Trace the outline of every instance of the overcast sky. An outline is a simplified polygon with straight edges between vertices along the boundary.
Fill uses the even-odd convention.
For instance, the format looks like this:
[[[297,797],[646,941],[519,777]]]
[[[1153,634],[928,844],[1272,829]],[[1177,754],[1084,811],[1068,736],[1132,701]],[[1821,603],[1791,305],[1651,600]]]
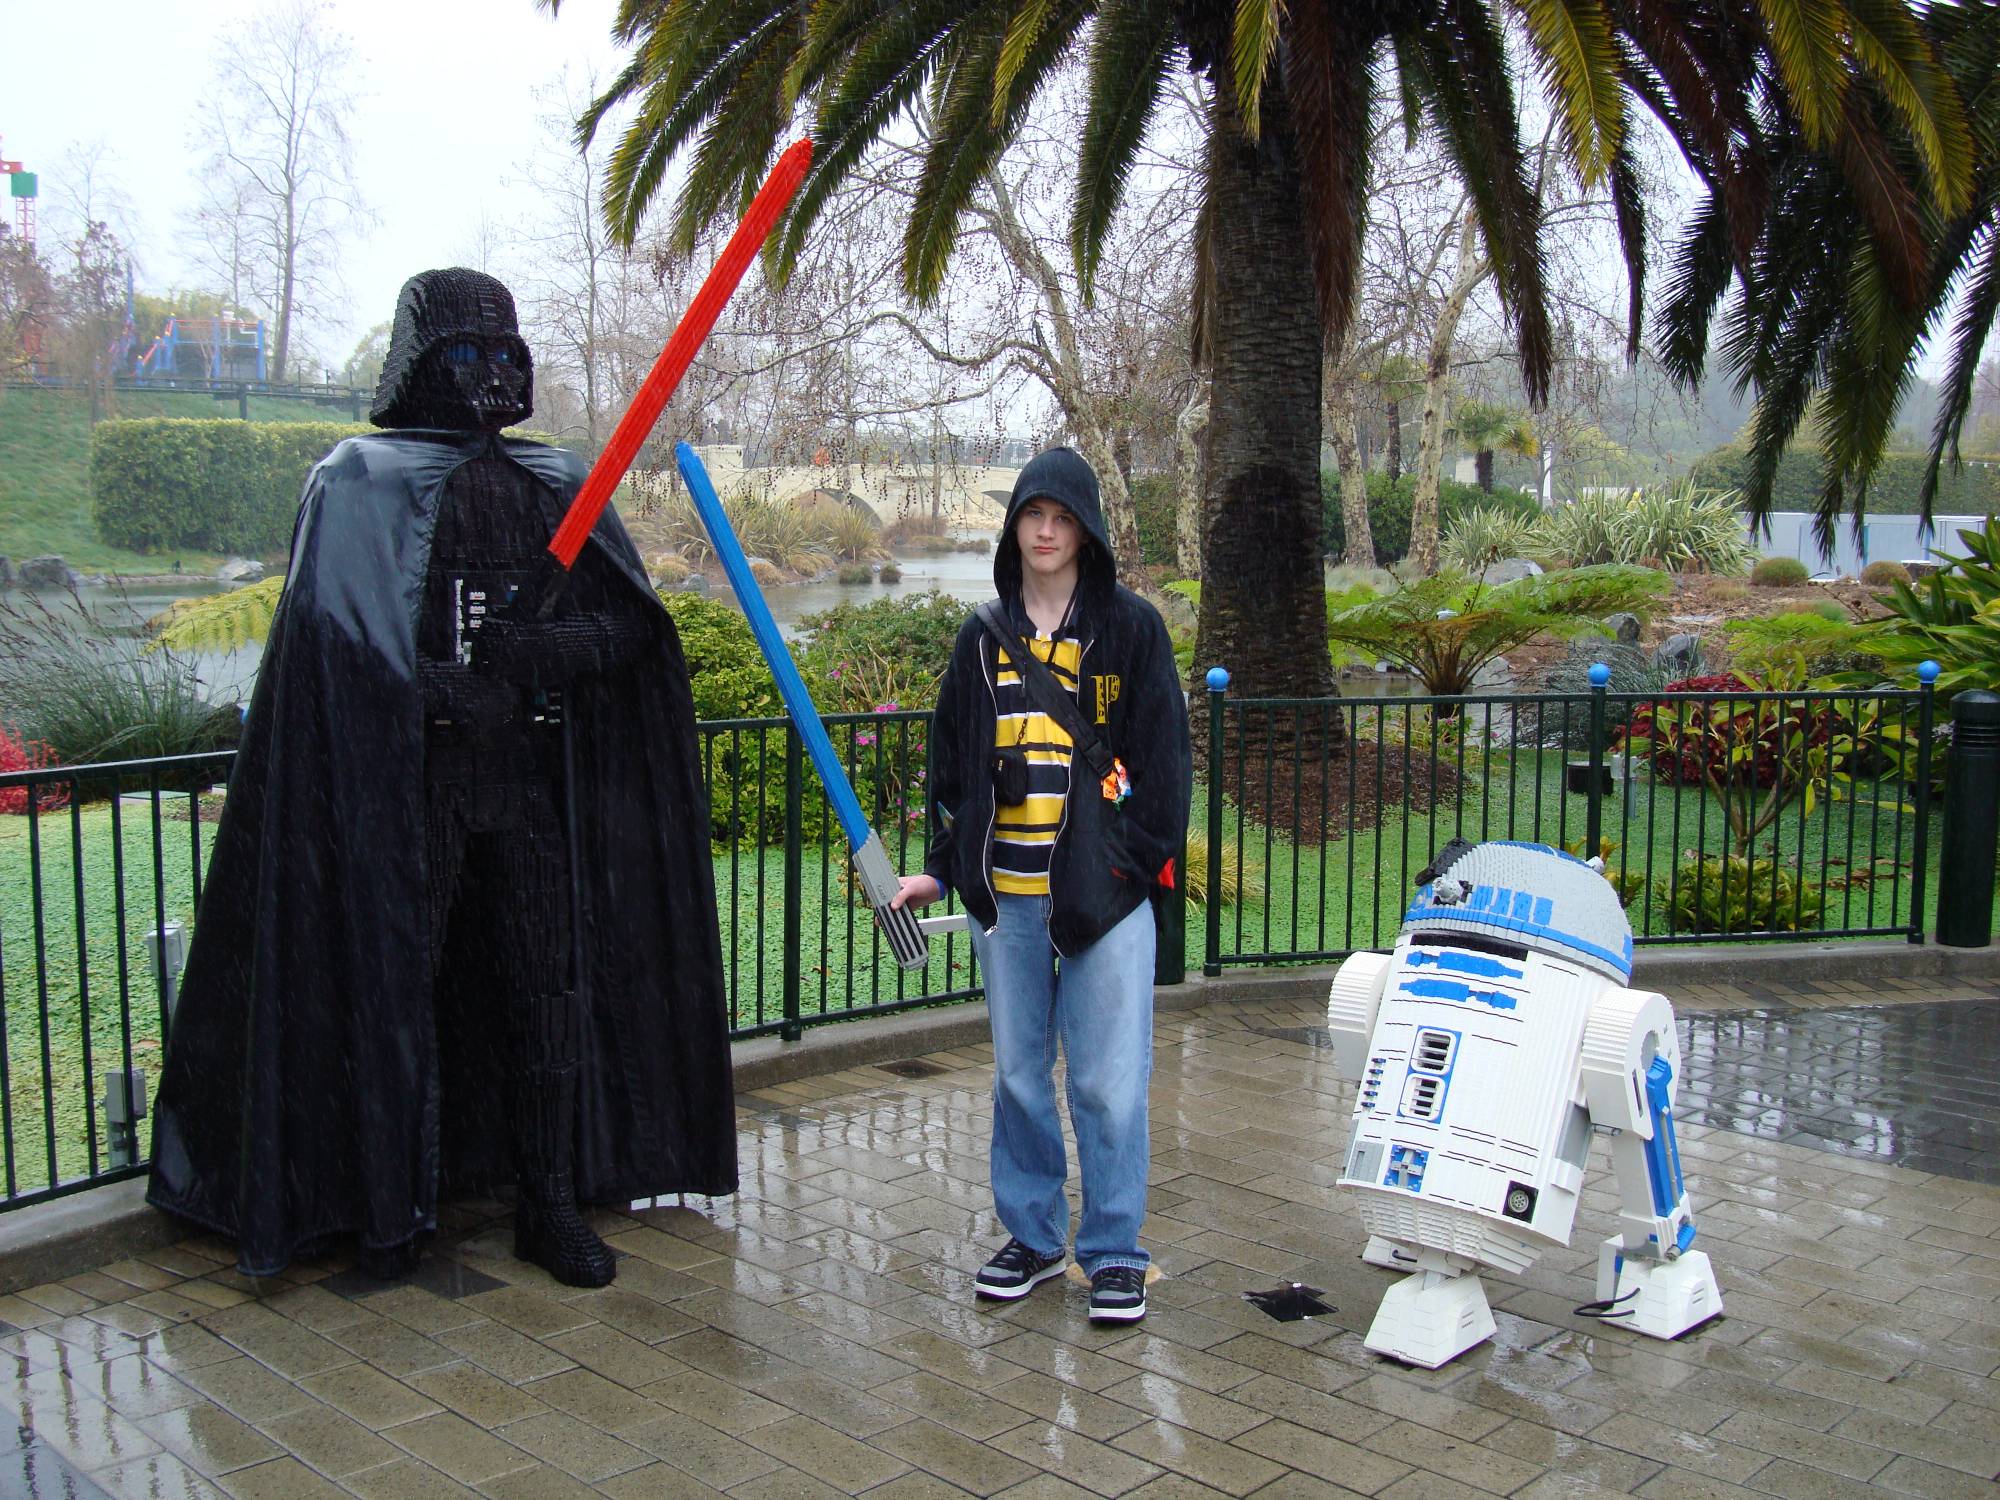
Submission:
[[[620,59],[608,36],[616,0],[565,0],[558,20],[524,0],[333,0],[332,11],[360,60],[352,88],[362,101],[350,124],[362,194],[379,219],[374,231],[351,242],[344,267],[347,312],[314,340],[321,355],[337,366],[369,326],[389,319],[400,283],[415,271],[460,260],[474,244],[482,211],[498,226],[527,212],[519,165],[543,142],[534,90],[553,82],[567,65],[573,77],[608,74]],[[43,205],[57,201],[65,152],[96,139],[108,148],[108,171],[129,203],[142,288],[160,290],[192,281],[178,224],[193,211],[196,176],[209,150],[195,135],[198,102],[211,81],[214,60],[255,0],[0,0],[0,154],[38,172]]]

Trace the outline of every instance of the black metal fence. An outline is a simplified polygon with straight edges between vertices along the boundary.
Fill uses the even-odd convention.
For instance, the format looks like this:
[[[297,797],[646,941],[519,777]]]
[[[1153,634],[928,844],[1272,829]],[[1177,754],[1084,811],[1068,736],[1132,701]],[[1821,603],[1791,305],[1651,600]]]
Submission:
[[[1417,872],[1450,837],[1530,839],[1603,855],[1642,943],[1922,936],[1931,856],[1933,717],[1930,692],[1624,694],[1598,691],[1514,698],[1240,699],[1210,692],[1185,880],[1160,905],[1160,983],[1180,982],[1184,939],[1212,975],[1228,966],[1324,960],[1393,942]],[[17,1206],[142,1171],[150,1132],[142,1117],[170,1027],[182,936],[193,922],[230,758],[227,754],[0,774],[0,1207]],[[809,1025],[973,998],[981,992],[969,940],[961,931],[934,941],[926,970],[898,969],[849,877],[842,834],[786,720],[760,717],[699,725],[732,1035],[798,1037]],[[864,807],[901,869],[918,867],[927,823],[927,713],[835,715],[826,722]]]

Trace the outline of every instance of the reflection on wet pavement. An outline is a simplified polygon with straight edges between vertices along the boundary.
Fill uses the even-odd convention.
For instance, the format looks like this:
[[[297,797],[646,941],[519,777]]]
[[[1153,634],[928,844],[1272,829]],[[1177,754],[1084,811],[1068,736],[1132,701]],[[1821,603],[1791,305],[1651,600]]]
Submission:
[[[1770,1008],[1681,1015],[1684,1066],[1678,1115],[1689,1122],[2000,1186],[2000,999],[1842,1008]]]
[[[36,1438],[30,1429],[9,1423],[0,1439],[0,1447],[9,1450],[0,1455],[0,1500],[104,1500],[104,1491],[63,1459],[57,1452]]]

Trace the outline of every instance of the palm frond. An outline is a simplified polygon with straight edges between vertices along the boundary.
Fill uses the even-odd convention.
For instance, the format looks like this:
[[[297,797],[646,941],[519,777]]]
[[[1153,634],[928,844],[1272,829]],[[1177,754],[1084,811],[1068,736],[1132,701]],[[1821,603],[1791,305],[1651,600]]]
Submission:
[[[1974,168],[1974,141],[1955,85],[1939,66],[1930,44],[1903,0],[1847,0],[1848,40],[1859,68],[1874,83],[1915,143],[1935,200],[1946,217],[1960,213],[1971,200]]]
[[[1603,180],[1624,143],[1626,108],[1610,21],[1601,0],[1520,0],[1538,69],[1561,114],[1568,154],[1584,184],[1593,186]]]
[[[1286,0],[1237,0],[1233,25],[1230,70],[1243,128],[1249,139],[1257,140],[1261,129],[1261,94],[1286,17]]]
[[[1715,193],[1711,192],[1691,214],[1676,251],[1666,288],[1662,321],[1665,333],[1661,348],[1662,364],[1674,378],[1690,386],[1701,382],[1706,368],[1709,332],[1715,311],[1728,289],[1734,267],[1726,216]]]
[[[1609,185],[1620,247],[1628,282],[1628,307],[1626,353],[1628,364],[1638,357],[1643,327],[1647,249],[1647,227],[1643,188],[1635,162],[1625,142],[1621,141],[1610,162]]]
[[[1756,8],[1764,23],[1771,53],[1786,89],[1786,100],[1812,146],[1824,148],[1832,143],[1840,127],[1842,102],[1850,79],[1843,39],[1847,17],[1842,0],[1756,0]]]
[[[906,289],[920,304],[932,301],[939,292],[964,211],[986,173],[994,166],[1042,82],[1074,40],[1092,8],[1087,0],[1061,0],[1024,56],[1012,102],[1000,126],[993,125],[989,108],[991,75],[1003,37],[999,27],[964,38],[964,48],[938,80],[940,104],[920,175],[904,239],[903,274]]]
[[[1014,85],[1036,37],[1049,18],[1056,0],[1021,0],[1021,4],[1010,21],[1004,34],[994,70],[990,122],[996,129],[1003,123],[1013,98]]]
[[[1284,55],[1284,80],[1299,164],[1308,252],[1313,263],[1321,324],[1330,343],[1337,347],[1344,338],[1357,296],[1366,217],[1373,103],[1373,36],[1355,23],[1356,11],[1305,4],[1294,13]]]
[[[1171,0],[1106,0],[1097,15],[1089,59],[1089,106],[1082,133],[1071,219],[1071,243],[1085,297],[1089,297],[1107,235],[1140,144],[1161,95],[1176,49]]]

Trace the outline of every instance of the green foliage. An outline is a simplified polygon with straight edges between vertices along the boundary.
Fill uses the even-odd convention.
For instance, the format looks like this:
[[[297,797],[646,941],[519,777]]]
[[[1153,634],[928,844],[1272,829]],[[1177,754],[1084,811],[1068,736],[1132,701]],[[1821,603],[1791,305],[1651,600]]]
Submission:
[[[1913,583],[1897,583],[1877,598],[1890,616],[1865,628],[1863,648],[1883,663],[1905,686],[1916,684],[1918,667],[1926,658],[1939,662],[1937,693],[1942,701],[1969,687],[1991,688],[2000,681],[2000,529],[1991,517],[1981,528],[1960,529],[1958,536],[1964,555],[1940,554],[1940,569]]]
[[[1871,479],[1865,501],[1867,512],[1878,515],[1910,515],[1922,513],[1921,492],[1929,457],[1924,452],[1885,452]],[[1969,457],[1960,470],[1942,469],[1933,511],[1942,514],[1982,515],[2000,510],[2000,460]],[[1814,513],[1819,507],[1824,477],[1821,455],[1808,446],[1789,447],[1778,460],[1772,486],[1770,510]],[[1712,450],[1695,464],[1692,474],[1696,484],[1742,491],[1751,477],[1751,458],[1747,447],[1730,443]]]
[[[288,544],[306,474],[340,439],[373,429],[346,423],[248,423],[232,419],[143,419],[100,423],[91,434],[89,471],[94,517],[100,537],[113,545],[137,549],[192,548],[266,556],[282,553]]]
[[[1240,853],[1232,842],[1225,841],[1221,849],[1221,867],[1219,880],[1211,874],[1206,829],[1192,826],[1187,837],[1182,869],[1182,883],[1188,904],[1206,906],[1212,891],[1223,907],[1261,899],[1263,892],[1262,870],[1258,861]]]
[[[910,710],[932,707],[959,630],[969,612],[962,602],[933,590],[918,594],[873,600],[866,604],[844,604],[803,618],[795,652],[816,687],[816,700],[824,712],[868,712],[890,703]]]
[[[1821,885],[1809,879],[1801,879],[1777,860],[1689,855],[1671,877],[1655,877],[1655,896],[1674,933],[1743,933],[1805,931],[1819,926],[1825,899]]]
[[[1439,550],[1440,564],[1475,576],[1500,560],[1527,556],[1534,548],[1538,528],[1536,520],[1515,510],[1481,505],[1459,513],[1446,530]]]
[[[1642,491],[1599,491],[1583,495],[1541,517],[1530,556],[1563,559],[1576,566],[1629,562],[1678,572],[1741,573],[1755,554],[1746,542],[1735,492],[1704,490],[1685,482],[1668,488]]]
[[[881,567],[877,576],[879,581],[884,584],[893,584],[901,581],[903,576],[901,568],[893,562],[886,562]]]
[[[45,745],[50,762],[61,765],[191,754],[234,745],[241,723],[238,707],[208,700],[191,663],[169,652],[148,652],[132,640],[108,637],[80,624],[81,604],[72,614],[30,594],[0,603],[0,717],[22,741]]]
[[[722,497],[723,509],[746,555],[790,574],[817,574],[839,556],[858,562],[884,554],[889,533],[875,529],[869,519],[852,509],[824,507],[805,509],[786,501],[769,500],[740,489]],[[697,566],[712,555],[713,547],[690,497],[683,490],[658,501],[659,520],[670,548],[687,562]]]
[[[1370,529],[1377,565],[1385,567],[1403,558],[1408,551],[1415,475],[1406,473],[1392,485],[1384,472],[1370,472],[1367,476]],[[1539,503],[1529,494],[1499,490],[1489,494],[1474,486],[1441,479],[1439,495],[1439,525],[1447,534],[1461,515],[1473,510],[1498,510],[1531,518],[1539,513]],[[1341,509],[1340,478],[1336,470],[1321,471],[1323,552],[1336,558],[1344,554],[1345,528]]]
[[[836,578],[838,583],[845,586],[865,585],[871,583],[874,577],[873,571],[866,563],[849,563],[841,566],[837,571]]]
[[[1393,595],[1341,609],[1329,619],[1328,637],[1415,670],[1434,696],[1467,693],[1479,669],[1492,659],[1538,635],[1574,636],[1587,632],[1608,613],[1645,610],[1668,586],[1668,579],[1653,570],[1613,565],[1540,575],[1493,587],[1477,584],[1461,573],[1447,571],[1406,585]]]
[[[1649,883],[1645,875],[1635,871],[1621,871],[1613,856],[1621,845],[1608,837],[1600,836],[1597,851],[1586,853],[1586,839],[1580,838],[1566,842],[1563,846],[1566,852],[1580,860],[1599,859],[1603,876],[1618,896],[1621,906],[1629,909],[1634,900],[1645,894]]]
[[[1742,673],[1756,682],[1778,679],[1802,680],[1858,665],[1864,633],[1834,601],[1820,601],[1833,606],[1830,614],[1818,609],[1733,621],[1725,627],[1735,662]]]
[[[782,699],[745,618],[730,605],[690,591],[663,592],[660,597],[675,622],[690,674],[696,718],[702,720],[776,716],[783,712]]]
[[[1859,581],[1865,585],[1876,587],[1885,587],[1898,583],[1907,584],[1911,582],[1909,570],[1900,562],[1888,559],[1879,559],[1867,564],[1862,570]]]
[[[1751,570],[1750,582],[1757,587],[1794,587],[1806,583],[1811,575],[1801,559],[1785,556],[1762,557]]]
[[[1130,488],[1142,559],[1148,565],[1171,566],[1177,562],[1178,495],[1174,480],[1171,475],[1148,475],[1133,478]]]
[[[154,638],[148,649],[193,652],[224,652],[266,639],[282,592],[284,577],[280,575],[224,592],[178,600],[146,623]]]

